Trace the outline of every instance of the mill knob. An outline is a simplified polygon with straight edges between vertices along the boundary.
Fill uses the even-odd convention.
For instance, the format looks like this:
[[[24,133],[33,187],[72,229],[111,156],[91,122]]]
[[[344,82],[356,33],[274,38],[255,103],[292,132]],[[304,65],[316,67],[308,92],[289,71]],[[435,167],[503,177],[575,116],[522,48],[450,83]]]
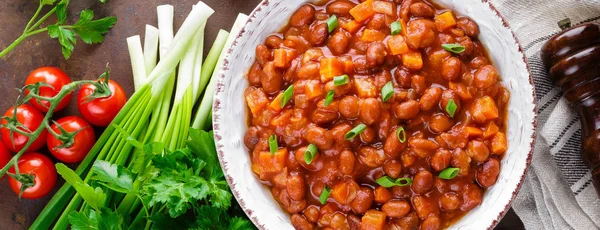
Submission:
[[[583,130],[581,152],[582,159],[592,171],[592,180],[597,192],[600,197],[600,23],[587,23],[567,29],[561,33],[556,35],[544,44],[541,51],[541,58],[546,67],[549,68],[549,76],[556,86],[561,87],[566,98],[574,109],[578,112]]]

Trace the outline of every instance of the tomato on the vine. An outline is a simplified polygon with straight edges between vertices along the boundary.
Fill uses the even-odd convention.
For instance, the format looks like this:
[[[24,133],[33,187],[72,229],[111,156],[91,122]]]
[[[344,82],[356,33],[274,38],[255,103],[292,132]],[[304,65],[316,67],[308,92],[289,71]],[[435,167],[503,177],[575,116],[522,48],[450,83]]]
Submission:
[[[64,86],[72,82],[70,78],[61,70],[55,67],[42,67],[37,69],[30,73],[25,82],[25,85],[30,85],[38,83],[42,83],[50,86],[40,86],[38,94],[45,97],[54,97],[62,88]],[[50,105],[50,101],[41,100],[37,100],[34,98],[29,99],[29,103],[39,110],[45,113],[48,112]],[[59,111],[65,108],[68,104],[72,98],[72,94],[70,93],[61,100],[54,111]],[[29,94],[29,90],[25,90],[25,95]]]
[[[32,106],[24,104],[17,107],[16,114],[16,119],[23,127],[17,128],[23,132],[30,133],[34,132],[43,123],[44,115]],[[14,152],[18,152],[23,149],[26,144],[29,140],[27,136],[13,131],[11,136],[11,130],[6,127],[2,127],[0,130],[1,137],[4,145]],[[27,152],[37,151],[43,147],[46,141],[46,129],[44,129],[33,143],[28,147]],[[10,107],[6,112],[1,122],[4,125],[10,124],[18,127],[17,121],[11,121],[15,111],[14,107]]]
[[[116,81],[109,80],[108,85],[112,93],[109,97],[97,98],[89,101],[89,97],[93,94],[96,87],[94,85],[88,84],[83,85],[78,93],[77,102],[78,107],[81,114],[87,121],[94,125],[103,127],[104,126],[108,126],[125,104],[127,100],[125,91],[123,89]]]
[[[26,153],[21,156],[18,162],[18,165],[20,174],[33,174],[34,178],[33,186],[28,188],[22,193],[21,197],[28,199],[38,199],[50,193],[55,185],[57,178],[57,172],[53,162],[46,156],[39,153]],[[12,190],[17,194],[19,194],[21,190],[21,182],[12,177],[9,177],[9,184]],[[15,173],[14,166],[8,171],[14,174]]]
[[[66,163],[76,163],[82,161],[93,146],[95,142],[95,134],[91,125],[82,118],[75,116],[68,116],[60,119],[50,127],[56,134],[63,134],[59,126],[68,133],[75,134],[72,138],[69,146],[60,147],[64,142],[60,140],[49,132],[47,136],[47,145],[49,150],[52,154],[55,157],[59,160]]]

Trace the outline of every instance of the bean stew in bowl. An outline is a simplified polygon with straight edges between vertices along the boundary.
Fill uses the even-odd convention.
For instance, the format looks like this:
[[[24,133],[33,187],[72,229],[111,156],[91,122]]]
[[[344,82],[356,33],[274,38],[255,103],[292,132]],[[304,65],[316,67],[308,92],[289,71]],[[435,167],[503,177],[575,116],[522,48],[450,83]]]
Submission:
[[[506,81],[480,38],[480,25],[472,18],[430,1],[412,0],[330,0],[300,4],[290,15],[288,23],[280,32],[272,31],[255,45],[242,90],[247,116],[247,126],[241,138],[248,154],[250,170],[272,195],[282,210],[288,213],[290,226],[296,229],[443,229],[451,227],[465,215],[486,201],[486,190],[493,190],[504,167],[515,169],[513,165],[505,166],[511,139],[511,96],[510,81]],[[518,168],[523,174],[529,159],[526,155]],[[507,207],[501,207],[497,215],[502,216]],[[515,138],[527,140],[520,132]],[[519,187],[521,178],[506,178],[520,181],[514,186]],[[493,222],[480,228],[493,227]]]

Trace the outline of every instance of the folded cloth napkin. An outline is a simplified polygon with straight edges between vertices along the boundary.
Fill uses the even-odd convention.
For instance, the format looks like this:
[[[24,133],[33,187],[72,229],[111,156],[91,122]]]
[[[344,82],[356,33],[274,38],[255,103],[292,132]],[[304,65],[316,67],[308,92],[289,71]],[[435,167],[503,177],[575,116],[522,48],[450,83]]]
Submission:
[[[554,35],[561,31],[556,22],[569,17],[573,25],[600,20],[600,0],[490,0],[506,19],[519,40],[527,57],[535,85],[538,114],[537,139],[531,167],[526,176],[522,187],[512,206],[515,211],[522,221],[527,229],[600,229],[600,201],[591,182],[591,174],[579,156],[582,132],[579,118],[571,109],[559,90],[547,78],[547,71],[541,61],[540,50],[544,43]]]

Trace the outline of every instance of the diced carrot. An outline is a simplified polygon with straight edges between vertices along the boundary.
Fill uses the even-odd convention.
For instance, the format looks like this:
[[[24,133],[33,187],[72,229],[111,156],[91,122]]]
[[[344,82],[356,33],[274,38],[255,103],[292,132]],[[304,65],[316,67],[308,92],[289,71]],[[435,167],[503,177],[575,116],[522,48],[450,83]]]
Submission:
[[[277,112],[281,111],[281,101],[283,98],[283,93],[279,93],[277,97],[275,97],[271,103],[269,105],[269,109],[270,109]]]
[[[256,88],[248,88],[245,92],[245,97],[247,104],[250,109],[252,114],[255,115],[259,114],[263,109],[269,102],[269,101],[266,94],[264,93],[262,89]]]
[[[304,92],[308,99],[313,99],[317,97],[319,97],[324,94],[323,93],[322,83],[318,80],[308,80],[310,81],[306,81],[304,88]]]
[[[362,25],[363,24],[355,20],[352,20],[348,22],[341,22],[340,20],[340,27],[341,27],[347,31],[352,34],[356,33],[361,27]]]
[[[453,27],[456,25],[456,21],[452,12],[450,11],[446,11],[448,12],[445,12],[436,16],[435,19],[435,24],[439,32],[440,31],[441,32]]]
[[[395,16],[394,5],[392,2],[380,1],[374,1],[372,4],[374,13],[375,12],[385,14],[389,16]]]
[[[506,152],[508,147],[507,146],[507,140],[505,135],[503,132],[499,132],[495,134],[491,142],[491,147],[492,153],[497,154],[495,155],[500,155]]]
[[[375,13],[373,9],[373,0],[368,0],[351,9],[349,12],[357,22],[363,22],[371,18]]]
[[[387,43],[392,55],[396,55],[405,54],[409,52],[410,50],[406,42],[404,37],[400,35],[395,35],[388,39]]]
[[[379,31],[370,29],[365,29],[362,34],[361,39],[363,41],[369,42],[382,41],[386,38],[387,35]]]
[[[377,203],[382,204],[388,201],[392,198],[392,194],[391,193],[387,188],[380,186],[374,190],[374,199]]]
[[[401,35],[405,36],[407,35],[407,31],[406,33],[407,29],[406,30],[407,26],[407,22],[403,19],[400,19],[399,21],[402,27],[401,34]]]
[[[271,126],[276,127],[283,127],[290,123],[290,118],[291,118],[293,114],[293,110],[289,109],[285,109],[282,113],[275,117],[271,119],[270,124]]]
[[[470,100],[472,99],[472,95],[468,89],[463,83],[449,82],[449,88],[456,92],[457,94],[461,99],[462,100]]]
[[[350,74],[354,72],[354,63],[350,57],[349,59],[345,60],[344,61],[344,71],[346,74]]]
[[[474,127],[470,126],[466,126],[465,128],[464,126],[464,131],[469,138],[481,137],[483,135],[483,131],[481,129]]]
[[[344,63],[343,63],[337,58],[331,57],[329,58],[325,58],[321,59],[320,64],[320,70],[321,80],[324,84],[325,83],[333,79],[334,77],[339,76],[344,74]]]
[[[494,121],[490,121],[486,126],[484,129],[483,137],[487,139],[488,138],[492,137],[497,133],[499,132],[499,128],[495,123]]]
[[[488,96],[485,96],[481,98],[478,98],[472,106],[470,111],[472,116],[474,120],[475,121],[479,123],[485,123],[486,121],[495,119],[499,117],[499,112],[497,107],[496,104],[492,98]]]
[[[367,211],[361,220],[361,224],[360,229],[363,230],[383,230],[385,225],[386,218],[386,214],[383,212],[372,209]]]
[[[364,98],[376,97],[377,95],[377,89],[371,78],[356,78],[354,79],[355,87],[356,91],[359,97]]]
[[[349,203],[356,197],[356,194],[359,188],[358,184],[352,181],[346,181],[338,183],[332,188],[332,190],[330,196],[334,199],[339,203],[343,205],[345,205]]]
[[[403,65],[409,69],[414,70],[418,70],[422,69],[423,66],[423,62],[421,54],[419,51],[412,51],[412,50],[407,53],[402,55],[402,59]]]
[[[264,179],[279,173],[284,169],[287,157],[288,157],[288,152],[286,148],[280,148],[275,154],[271,154],[270,151],[264,151],[260,152],[258,164],[260,165],[260,179]]]
[[[294,50],[282,48],[278,49],[273,50],[274,59],[273,63],[275,67],[282,68],[287,68],[292,60],[294,59],[295,54]]]

